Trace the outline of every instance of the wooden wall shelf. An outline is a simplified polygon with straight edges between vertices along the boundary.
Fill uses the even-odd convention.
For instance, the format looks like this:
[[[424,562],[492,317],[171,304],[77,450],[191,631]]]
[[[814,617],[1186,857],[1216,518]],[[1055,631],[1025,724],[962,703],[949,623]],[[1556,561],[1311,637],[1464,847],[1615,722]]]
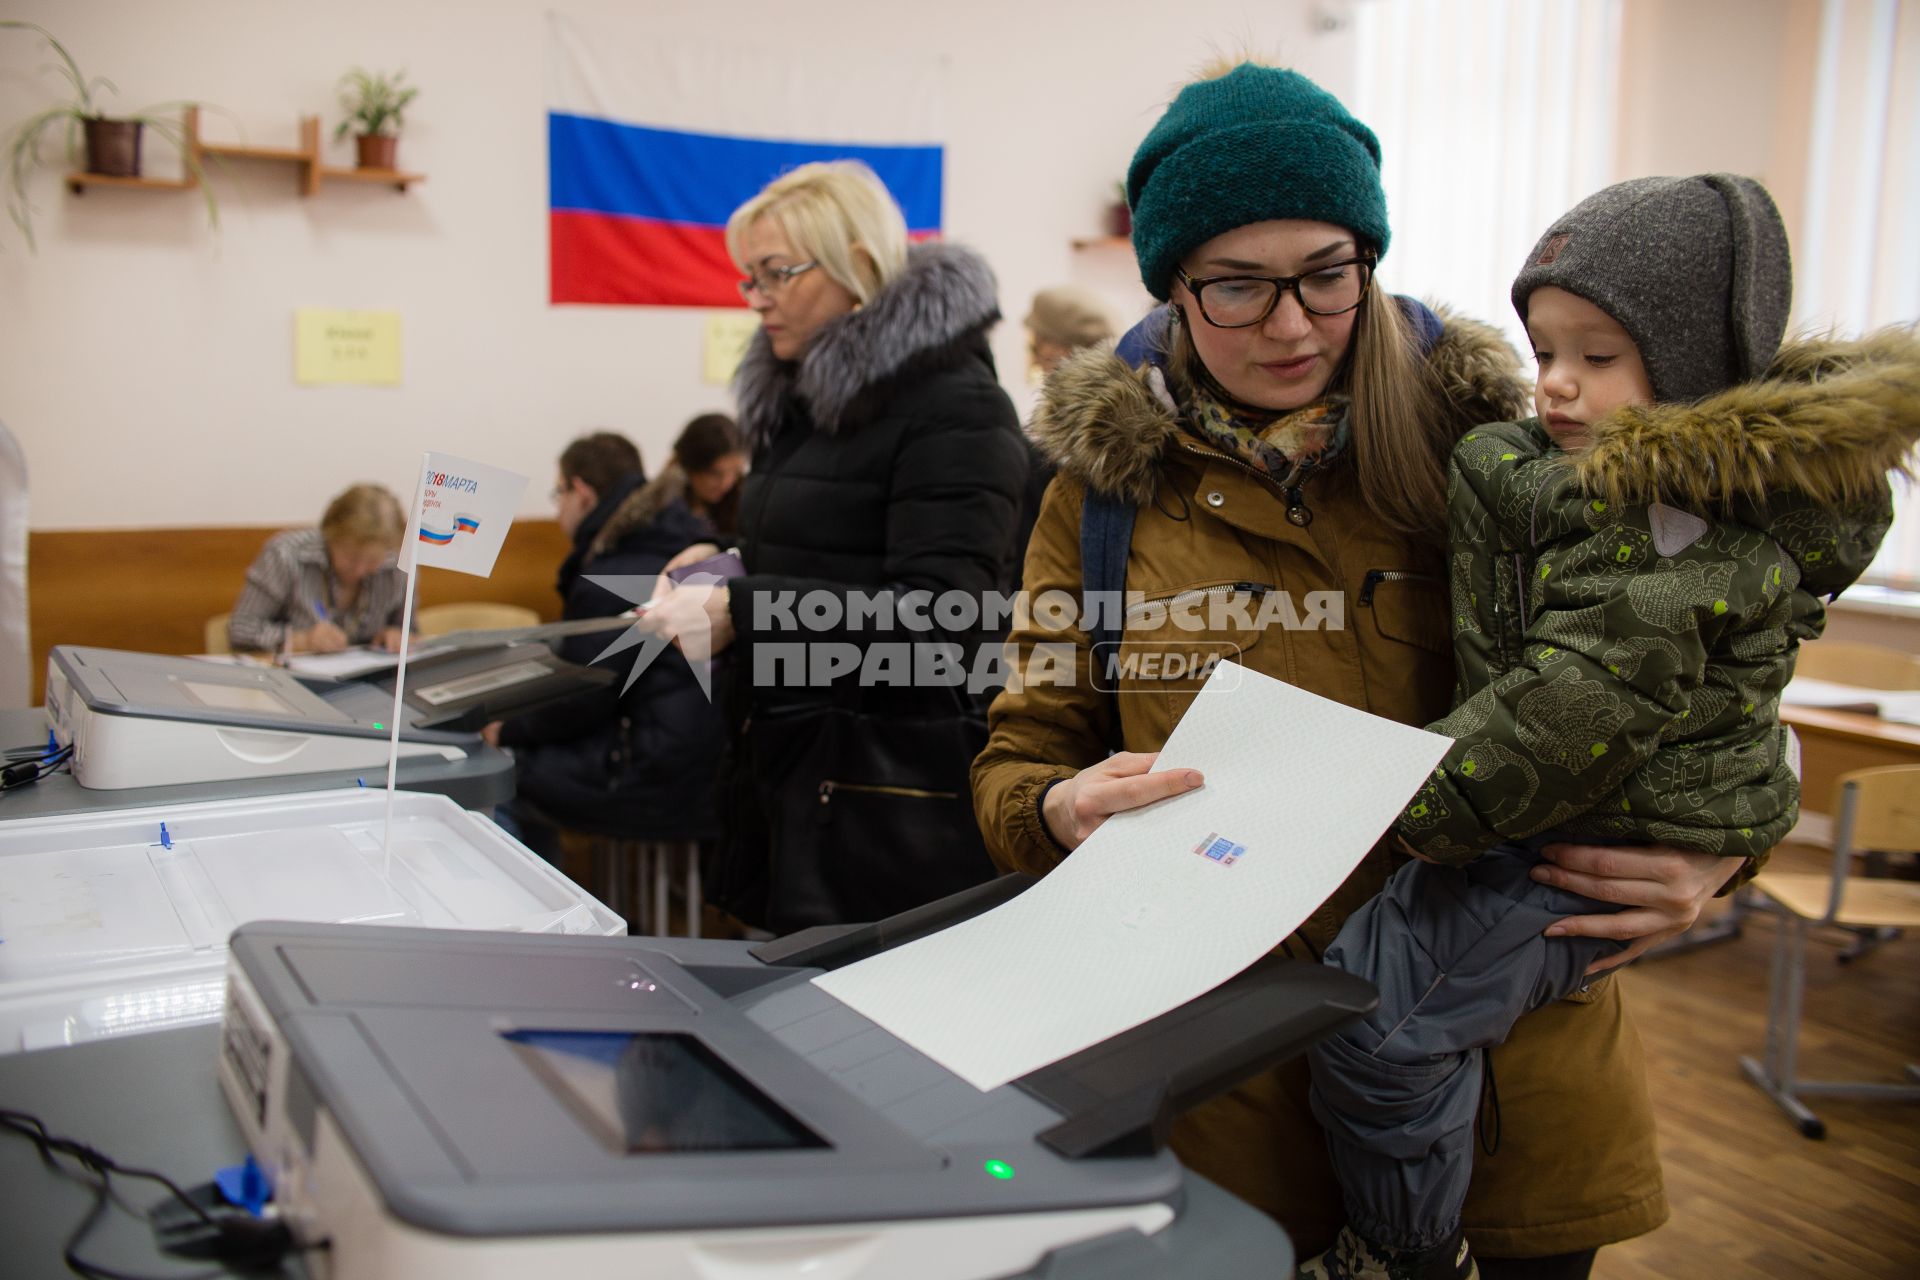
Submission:
[[[76,172],[68,175],[66,180],[70,190],[80,195],[86,187],[95,186],[155,190],[188,190],[196,188],[198,183],[190,177],[179,179],[159,179],[143,177],[128,177],[82,172]]]
[[[183,177],[176,179],[110,176],[83,172],[69,173],[65,182],[76,196],[92,185],[152,190],[189,190],[197,188],[209,162],[241,161],[291,164],[297,166],[302,196],[316,195],[324,181],[344,181],[390,185],[404,193],[411,184],[425,181],[425,175],[397,170],[345,168],[323,164],[320,139],[320,122],[317,116],[303,116],[299,122],[300,146],[294,149],[205,142],[199,137],[197,107],[187,107],[183,114],[182,131],[195,163],[183,164]]]

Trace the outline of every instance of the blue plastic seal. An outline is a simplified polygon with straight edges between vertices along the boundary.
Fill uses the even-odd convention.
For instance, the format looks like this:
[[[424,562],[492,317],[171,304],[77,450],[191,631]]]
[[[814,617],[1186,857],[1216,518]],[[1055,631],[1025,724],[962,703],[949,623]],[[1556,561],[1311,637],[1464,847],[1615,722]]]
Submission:
[[[242,1208],[255,1217],[260,1216],[263,1208],[272,1198],[272,1189],[269,1179],[250,1153],[242,1164],[221,1168],[216,1172],[214,1181],[222,1195],[231,1203]]]

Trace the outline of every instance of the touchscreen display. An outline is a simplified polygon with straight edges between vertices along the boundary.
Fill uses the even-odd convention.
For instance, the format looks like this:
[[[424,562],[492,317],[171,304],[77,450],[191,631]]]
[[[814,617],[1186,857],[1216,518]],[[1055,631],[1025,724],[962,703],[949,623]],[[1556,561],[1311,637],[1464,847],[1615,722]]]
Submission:
[[[217,684],[182,680],[182,685],[195,700],[210,708],[281,715],[294,715],[293,708],[272,692],[261,687]]]
[[[499,1033],[593,1135],[613,1152],[629,1155],[818,1148],[829,1145],[747,1081],[693,1036],[676,1033],[519,1030]]]

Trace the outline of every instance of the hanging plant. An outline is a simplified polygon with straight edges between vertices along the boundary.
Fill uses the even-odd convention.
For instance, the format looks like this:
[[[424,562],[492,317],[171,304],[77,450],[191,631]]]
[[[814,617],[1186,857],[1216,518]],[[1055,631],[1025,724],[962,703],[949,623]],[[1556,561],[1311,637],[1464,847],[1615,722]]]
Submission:
[[[33,170],[42,163],[41,149],[51,131],[62,130],[68,166],[83,166],[86,172],[121,177],[140,176],[142,131],[151,130],[178,149],[185,171],[201,191],[211,227],[219,225],[217,203],[205,180],[199,157],[174,113],[195,103],[182,101],[156,104],[124,115],[109,117],[100,106],[99,93],[117,94],[117,88],[105,78],[86,79],[68,51],[49,31],[32,22],[0,19],[0,30],[15,29],[35,32],[57,56],[56,68],[68,86],[66,96],[16,125],[0,144],[0,168],[4,168],[7,213],[32,250],[35,246],[31,216],[36,212],[26,189]]]

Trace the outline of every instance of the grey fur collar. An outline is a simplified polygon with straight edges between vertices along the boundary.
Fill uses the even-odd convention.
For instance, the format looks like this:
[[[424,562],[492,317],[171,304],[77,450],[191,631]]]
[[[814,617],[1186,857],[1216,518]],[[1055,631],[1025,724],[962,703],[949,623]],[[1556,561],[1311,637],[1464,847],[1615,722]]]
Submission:
[[[778,423],[791,396],[808,409],[815,427],[828,433],[840,430],[861,393],[999,318],[996,283],[990,268],[976,253],[953,244],[930,241],[911,248],[905,270],[867,305],[827,324],[798,362],[775,358],[763,331],[755,335],[734,379],[740,423],[751,443],[764,439]]]
[[[1139,504],[1152,500],[1162,458],[1182,429],[1178,413],[1155,384],[1159,372],[1148,365],[1132,368],[1105,347],[1077,351],[1048,379],[1031,426],[1038,448],[1064,473],[1076,477],[1092,489]],[[1428,358],[1452,418],[1448,428],[1454,436],[1482,422],[1508,420],[1524,414],[1527,397],[1516,354],[1495,328],[1442,310],[1445,329]]]

